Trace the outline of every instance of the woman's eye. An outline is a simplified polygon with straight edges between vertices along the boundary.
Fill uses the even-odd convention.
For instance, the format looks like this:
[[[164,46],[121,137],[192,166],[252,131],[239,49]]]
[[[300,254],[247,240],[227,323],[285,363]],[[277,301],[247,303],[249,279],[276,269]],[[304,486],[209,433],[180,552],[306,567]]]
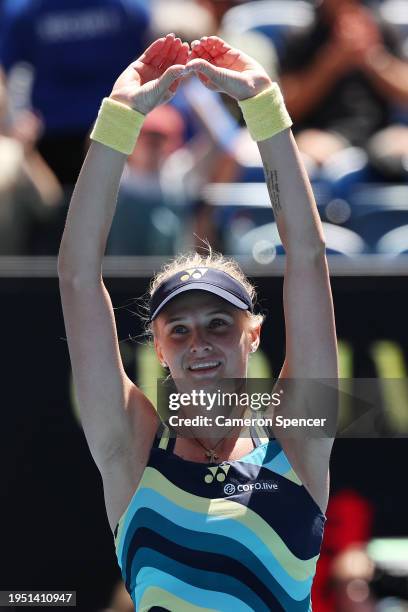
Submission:
[[[211,321],[211,325],[217,327],[223,326],[227,324],[226,323],[224,320],[220,319],[214,319]]]
[[[209,326],[211,328],[216,328],[223,327],[227,326],[227,322],[222,319],[218,318],[211,320]],[[171,333],[174,334],[178,335],[182,335],[188,331],[186,327],[183,325],[179,324],[172,328]]]

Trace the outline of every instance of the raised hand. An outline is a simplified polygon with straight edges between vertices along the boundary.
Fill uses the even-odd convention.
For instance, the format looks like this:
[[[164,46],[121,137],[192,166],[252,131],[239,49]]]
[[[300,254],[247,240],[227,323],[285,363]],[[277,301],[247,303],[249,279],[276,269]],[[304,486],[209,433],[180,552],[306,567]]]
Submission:
[[[233,48],[218,36],[201,37],[200,41],[194,41],[191,45],[191,51],[189,60],[185,67],[188,72],[194,71],[203,83],[210,89],[223,92],[238,100],[242,100],[252,97],[266,89],[271,85],[271,80],[263,67],[252,58],[237,49]]]
[[[359,6],[349,6],[341,10],[338,15],[333,28],[332,44],[335,53],[343,58],[342,64],[347,68],[364,68],[369,54],[374,48],[383,47],[383,38],[378,26],[370,13],[366,8]]]
[[[159,38],[149,46],[147,50],[122,73],[114,84],[110,97],[131,107],[141,113],[146,114],[160,104],[168,101],[175,93],[185,71],[185,65],[188,59],[189,53],[188,43],[183,43],[173,34],[169,34],[165,37]]]

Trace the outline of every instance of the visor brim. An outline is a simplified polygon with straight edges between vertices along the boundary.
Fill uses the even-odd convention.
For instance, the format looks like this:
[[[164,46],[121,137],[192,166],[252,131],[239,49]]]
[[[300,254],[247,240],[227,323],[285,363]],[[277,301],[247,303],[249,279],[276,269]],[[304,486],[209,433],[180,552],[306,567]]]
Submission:
[[[218,296],[225,300],[231,304],[242,310],[249,310],[250,306],[245,302],[233,294],[226,290],[212,284],[201,282],[197,283],[189,283],[186,285],[178,288],[165,298],[150,317],[150,321],[153,321],[170,300],[179,295],[188,291],[195,290],[200,290],[208,292]]]

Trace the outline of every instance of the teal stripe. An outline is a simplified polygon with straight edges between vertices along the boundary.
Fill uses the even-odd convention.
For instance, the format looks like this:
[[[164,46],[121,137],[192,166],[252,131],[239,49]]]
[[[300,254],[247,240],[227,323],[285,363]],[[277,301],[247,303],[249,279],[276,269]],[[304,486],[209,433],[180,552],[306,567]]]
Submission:
[[[282,450],[277,456],[267,463],[264,463],[263,467],[279,474],[282,475],[288,472],[292,468],[286,456]]]
[[[266,468],[282,476],[292,468],[285,454],[275,440],[272,440],[256,448],[250,455],[246,456],[239,460],[240,463],[251,464]]]
[[[280,475],[283,475],[289,471],[291,467],[286,456],[283,451],[280,451],[267,462],[265,462],[265,453],[259,446],[260,452],[254,452],[250,457],[244,458],[238,461],[247,464],[253,464],[270,470]]]
[[[138,576],[141,586],[136,588],[134,599],[136,603],[136,609],[139,609],[141,599],[146,589],[151,586],[162,588],[193,605],[210,608],[215,608],[221,612],[254,612],[254,610],[235,597],[227,594],[216,591],[208,591],[191,585],[179,579],[172,575],[161,571],[153,567],[145,567],[139,572]]]
[[[188,510],[174,504],[157,492],[146,488],[139,490],[133,501],[131,509],[126,518],[125,528],[127,537],[121,540],[118,555],[121,566],[126,563],[126,558],[123,554],[124,546],[127,554],[128,547],[133,535],[134,530],[129,529],[132,518],[138,508],[144,507],[153,510],[160,508],[162,515],[177,525],[196,532],[224,536],[227,532],[231,538],[253,552],[261,562],[266,558],[269,567],[279,585],[296,600],[304,599],[304,592],[307,582],[310,586],[310,577],[303,582],[295,581],[278,562],[264,543],[256,534],[247,527],[232,519],[220,519]]]
[[[263,466],[265,461],[270,461],[282,451],[281,447],[273,439],[268,442],[264,443],[256,448],[252,452],[238,460],[239,462],[258,465]]]
[[[135,518],[131,525],[132,532],[137,534],[136,530],[140,527],[147,528],[154,532],[158,533],[169,541],[169,552],[171,548],[171,542],[184,547],[200,552],[207,552],[211,554],[219,554],[232,558],[246,568],[244,571],[249,571],[248,579],[251,580],[250,573],[263,583],[264,587],[272,593],[280,601],[284,601],[289,592],[291,598],[299,601],[304,599],[309,595],[312,584],[313,576],[304,581],[297,581],[289,575],[283,589],[271,572],[270,553],[266,561],[268,567],[257,557],[255,551],[247,548],[241,543],[226,535],[217,535],[193,531],[180,527],[154,511],[143,508],[135,513]]]
[[[152,586],[165,588],[175,595],[181,597],[185,597],[185,591],[175,591],[174,580],[177,579],[200,589],[200,599],[196,604],[221,610],[225,604],[220,596],[219,588],[223,595],[229,595],[238,599],[240,605],[245,605],[245,609],[254,610],[258,612],[271,612],[263,601],[246,585],[233,577],[215,572],[190,567],[160,553],[152,549],[140,548],[132,559],[131,584],[142,584],[144,589]],[[158,578],[159,572],[168,577],[166,585],[161,584]]]

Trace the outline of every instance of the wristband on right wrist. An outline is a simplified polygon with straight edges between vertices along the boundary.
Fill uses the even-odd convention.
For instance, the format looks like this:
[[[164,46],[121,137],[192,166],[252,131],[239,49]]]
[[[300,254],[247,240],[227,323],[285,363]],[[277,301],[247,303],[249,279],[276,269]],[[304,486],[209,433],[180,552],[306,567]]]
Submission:
[[[145,116],[141,113],[111,98],[104,98],[100,108],[96,122],[90,136],[91,139],[99,142],[122,153],[128,155],[132,153],[141,129]]]
[[[265,140],[286,129],[292,126],[293,123],[287,110],[284,101],[279,85],[274,82],[269,88],[253,97],[245,100],[237,101],[240,107],[245,121],[252,139],[256,141],[260,141]]]

